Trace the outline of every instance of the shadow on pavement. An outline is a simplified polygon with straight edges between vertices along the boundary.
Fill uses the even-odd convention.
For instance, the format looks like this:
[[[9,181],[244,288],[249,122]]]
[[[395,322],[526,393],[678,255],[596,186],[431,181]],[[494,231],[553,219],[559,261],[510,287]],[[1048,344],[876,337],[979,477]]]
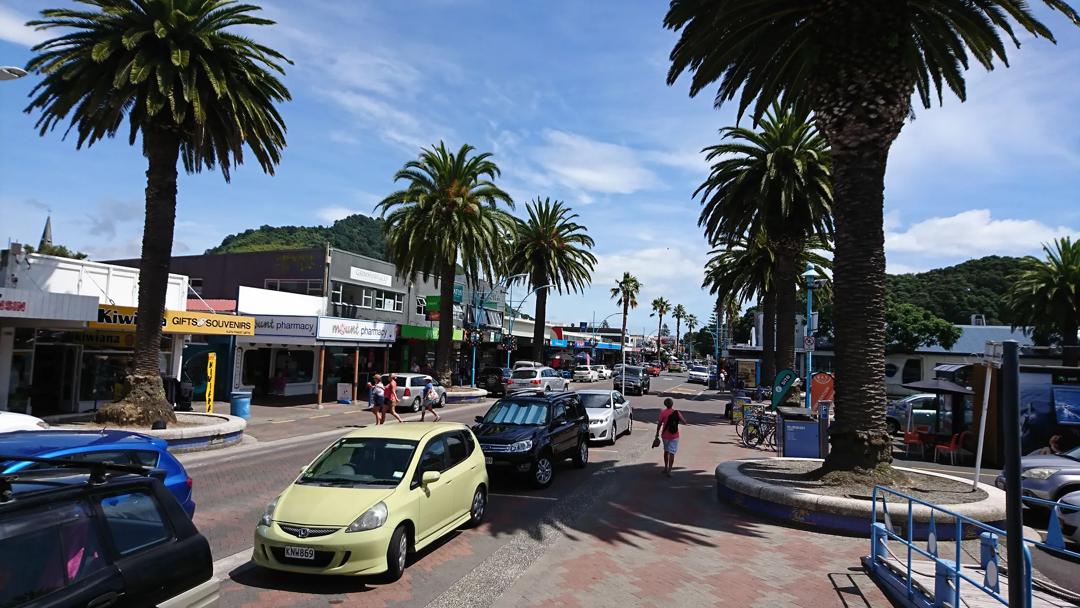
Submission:
[[[868,608],[872,606],[863,589],[878,589],[876,584],[860,567],[852,567],[849,572],[831,573],[827,575],[839,599],[845,608],[852,608],[863,607]]]

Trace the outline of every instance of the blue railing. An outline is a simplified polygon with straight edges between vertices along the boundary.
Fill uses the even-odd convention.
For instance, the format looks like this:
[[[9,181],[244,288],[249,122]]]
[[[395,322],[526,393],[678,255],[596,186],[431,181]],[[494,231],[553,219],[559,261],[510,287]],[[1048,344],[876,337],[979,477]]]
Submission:
[[[1009,600],[1000,593],[998,574],[999,570],[998,541],[1007,535],[1004,531],[934,504],[886,487],[876,486],[873,491],[874,510],[872,515],[870,569],[876,571],[890,554],[899,561],[899,557],[889,551],[885,541],[892,539],[902,543],[906,551],[905,593],[909,602],[915,603],[912,575],[913,556],[917,554],[929,559],[935,564],[933,597],[926,599],[938,606],[948,603],[959,607],[962,582],[966,582],[986,595],[1007,606]],[[1026,605],[1031,607],[1032,591],[1032,566],[1029,545],[1034,545],[1080,559],[1080,554],[1066,549],[1058,518],[1060,510],[1080,510],[1080,507],[1024,496],[1026,502],[1052,508],[1046,541],[1023,538],[1024,572]],[[975,529],[980,540],[980,566],[984,573],[981,582],[964,573],[962,557],[962,539],[975,537]],[[942,525],[953,526],[952,537],[955,542],[955,560],[941,558],[937,547],[939,514],[942,519],[952,518],[952,522]],[[915,504],[930,508],[929,529],[926,549],[917,546],[913,537]],[[906,524],[903,529],[904,535],[896,534],[887,498],[889,494],[906,502]],[[878,522],[879,496],[883,521]]]

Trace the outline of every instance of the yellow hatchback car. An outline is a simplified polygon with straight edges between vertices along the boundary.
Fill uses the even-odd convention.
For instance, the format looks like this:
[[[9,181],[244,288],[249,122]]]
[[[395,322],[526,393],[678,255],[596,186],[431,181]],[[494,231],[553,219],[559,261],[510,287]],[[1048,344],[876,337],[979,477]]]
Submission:
[[[401,577],[409,556],[462,525],[478,526],[486,513],[489,483],[483,454],[471,430],[459,423],[412,423],[371,426],[348,433],[321,453],[284,492],[268,505],[255,530],[253,562],[271,569],[304,573],[346,575],[386,574],[392,581]]]

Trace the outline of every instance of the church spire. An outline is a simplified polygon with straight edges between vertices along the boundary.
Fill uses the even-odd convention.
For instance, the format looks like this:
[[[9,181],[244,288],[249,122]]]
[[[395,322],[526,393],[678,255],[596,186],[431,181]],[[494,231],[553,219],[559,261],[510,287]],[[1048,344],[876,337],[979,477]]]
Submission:
[[[52,246],[51,214],[47,218],[38,248],[39,252],[47,248]]]

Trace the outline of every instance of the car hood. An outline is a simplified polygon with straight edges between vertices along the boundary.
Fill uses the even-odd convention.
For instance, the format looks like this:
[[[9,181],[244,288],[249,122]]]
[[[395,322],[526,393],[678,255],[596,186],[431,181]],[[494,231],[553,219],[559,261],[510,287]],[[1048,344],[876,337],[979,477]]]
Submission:
[[[597,419],[609,417],[611,416],[613,412],[612,408],[586,408],[587,413],[591,419]]]
[[[506,443],[512,443],[525,440],[532,439],[538,427],[513,425],[483,423],[473,427],[473,432],[481,443],[493,443],[497,444]]]
[[[1066,469],[1074,469],[1080,472],[1080,462],[1071,459],[1056,455],[1038,455],[1023,457],[1021,463],[1022,470],[1037,468]]]
[[[329,487],[313,485],[300,485],[294,483],[279,497],[273,517],[275,521],[318,526],[347,526],[372,506],[390,495],[395,488],[380,486],[354,488],[342,487]]]

